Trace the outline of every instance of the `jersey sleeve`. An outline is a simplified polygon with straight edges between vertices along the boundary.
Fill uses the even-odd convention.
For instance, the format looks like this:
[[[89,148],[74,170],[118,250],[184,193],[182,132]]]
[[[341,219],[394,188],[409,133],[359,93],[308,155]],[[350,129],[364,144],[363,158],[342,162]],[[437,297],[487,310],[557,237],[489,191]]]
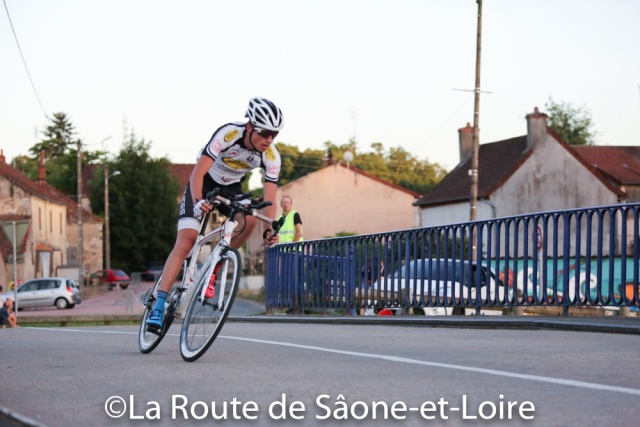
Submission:
[[[215,160],[222,151],[234,144],[238,137],[240,132],[238,131],[237,127],[232,124],[227,124],[217,129],[203,149],[201,154],[211,158]]]
[[[271,145],[262,155],[262,160],[264,172],[264,178],[266,182],[271,182],[277,184],[281,167],[281,159],[278,151],[275,146],[276,145]]]

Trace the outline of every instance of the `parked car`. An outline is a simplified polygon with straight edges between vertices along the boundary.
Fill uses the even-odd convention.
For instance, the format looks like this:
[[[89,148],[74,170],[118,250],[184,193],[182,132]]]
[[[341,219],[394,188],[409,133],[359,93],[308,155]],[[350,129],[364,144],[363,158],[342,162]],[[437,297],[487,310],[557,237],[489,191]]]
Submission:
[[[131,278],[122,270],[118,269],[110,269],[108,270],[100,270],[90,275],[90,279],[97,279],[100,284],[108,284],[110,289],[114,289],[118,284],[121,289],[125,289],[129,286]]]
[[[164,267],[164,263],[154,263],[149,265],[149,266],[145,271],[141,273],[141,281],[148,281],[155,282],[159,278],[162,273]]]
[[[19,310],[25,308],[54,306],[60,309],[71,309],[77,304],[81,304],[81,299],[79,291],[72,279],[60,277],[52,277],[48,278],[40,278],[28,280],[21,286],[17,289],[17,300],[15,294],[10,296],[17,301],[17,306]]]
[[[409,292],[409,298],[413,298],[414,294],[418,302],[424,303],[424,314],[451,314],[453,307],[432,307],[433,303],[445,304],[453,298],[475,298],[477,290],[475,285],[476,273],[479,267],[474,263],[453,259],[419,259],[410,261],[408,265],[400,266],[391,277],[375,282],[373,286],[376,295],[380,298],[396,297],[405,292]],[[505,287],[502,281],[487,267],[482,265],[479,272],[479,281],[480,299],[485,300],[505,300]]]

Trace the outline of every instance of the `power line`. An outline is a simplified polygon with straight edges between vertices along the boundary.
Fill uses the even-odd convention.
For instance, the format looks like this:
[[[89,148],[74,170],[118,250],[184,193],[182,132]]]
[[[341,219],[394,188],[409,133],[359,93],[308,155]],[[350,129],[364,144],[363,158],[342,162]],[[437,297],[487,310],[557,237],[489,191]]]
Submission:
[[[28,68],[21,48],[10,16],[6,2],[6,0],[3,1],[9,22],[17,45],[18,49],[24,65],[30,82],[36,97],[46,119],[48,120],[49,118],[44,108],[37,91]]]

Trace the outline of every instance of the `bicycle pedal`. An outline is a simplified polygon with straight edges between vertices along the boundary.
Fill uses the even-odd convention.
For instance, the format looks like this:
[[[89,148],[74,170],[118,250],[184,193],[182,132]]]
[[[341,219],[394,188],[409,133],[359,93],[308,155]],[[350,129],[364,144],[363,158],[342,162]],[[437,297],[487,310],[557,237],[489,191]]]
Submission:
[[[155,327],[157,326],[147,325],[146,330],[147,332],[160,336],[161,334],[161,328]]]

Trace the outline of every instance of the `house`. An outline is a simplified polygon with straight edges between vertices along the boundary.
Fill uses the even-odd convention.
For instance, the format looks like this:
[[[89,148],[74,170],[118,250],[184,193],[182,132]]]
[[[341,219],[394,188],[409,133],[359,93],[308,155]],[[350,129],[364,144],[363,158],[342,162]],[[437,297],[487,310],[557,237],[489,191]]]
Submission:
[[[358,234],[370,234],[410,228],[416,226],[418,210],[412,204],[420,195],[415,192],[391,183],[362,170],[339,163],[333,163],[307,175],[280,187],[276,199],[278,203],[284,194],[292,197],[294,209],[300,213],[302,220],[305,240],[313,240],[335,235],[340,232],[348,232]]]
[[[547,124],[547,115],[536,110],[527,116],[527,135],[492,143],[480,144],[479,149],[477,218],[479,220],[537,212],[614,204],[626,201],[627,195],[623,188],[582,155],[588,147],[573,147],[564,142]],[[470,171],[471,166],[472,142],[472,128],[468,123],[466,128],[459,129],[460,153],[460,163],[429,193],[420,198],[415,205],[421,209],[421,225],[425,227],[469,221]]]
[[[3,153],[0,149],[0,221],[3,225],[0,229],[0,244],[7,277],[13,278],[13,233],[15,224],[17,256],[17,276],[19,280],[56,275],[57,267],[68,265],[73,266],[77,265],[78,219],[77,203],[46,182],[46,172],[43,153],[40,160],[38,181],[33,181],[7,163]],[[84,271],[88,273],[102,268],[102,219],[83,209],[83,225]]]
[[[477,220],[483,220],[532,213],[609,205],[640,200],[640,147],[570,146],[557,135],[547,124],[547,115],[536,110],[526,116],[528,134],[506,140],[479,145]],[[429,193],[420,198],[415,205],[421,209],[421,225],[425,227],[468,222],[469,218],[470,177],[472,146],[472,128],[468,123],[465,128],[459,129],[460,163]]]

